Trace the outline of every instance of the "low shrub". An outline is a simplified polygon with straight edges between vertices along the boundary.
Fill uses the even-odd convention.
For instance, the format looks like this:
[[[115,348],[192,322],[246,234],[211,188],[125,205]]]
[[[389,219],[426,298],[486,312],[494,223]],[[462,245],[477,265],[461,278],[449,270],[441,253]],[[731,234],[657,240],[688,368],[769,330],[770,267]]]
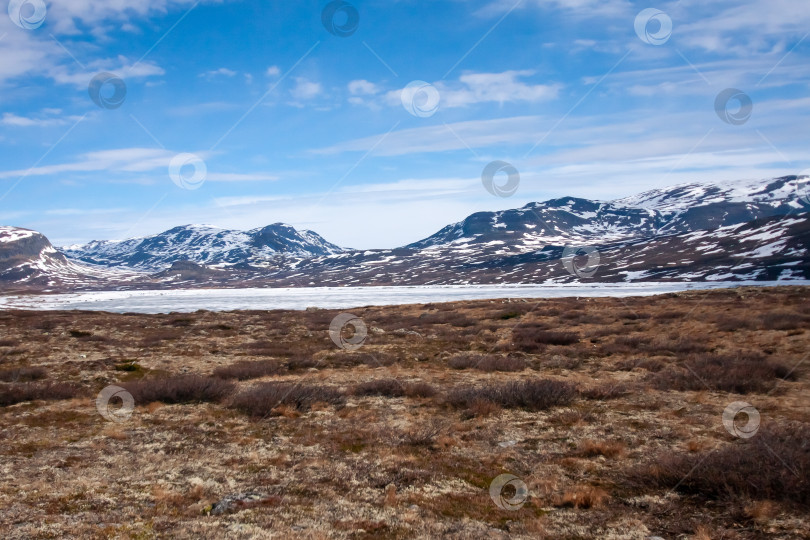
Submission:
[[[602,456],[609,458],[619,457],[623,455],[628,447],[621,441],[595,441],[590,439],[586,439],[581,442],[574,455],[582,457],[593,457]]]
[[[389,379],[377,379],[358,384],[353,387],[351,391],[352,395],[359,396],[374,396],[397,397],[407,396],[410,397],[431,397],[437,394],[437,390],[427,383],[423,382],[411,383],[405,382],[401,382],[396,379],[391,378]]]
[[[396,379],[391,378],[389,379],[377,379],[358,384],[353,387],[351,393],[356,396],[373,396],[400,397],[405,395],[405,385]]]
[[[651,318],[651,315],[649,313],[632,311],[624,311],[616,314],[617,319],[632,320],[646,320]]]
[[[807,322],[808,318],[795,312],[785,311],[777,311],[763,314],[760,319],[760,327],[767,330],[791,330],[807,326]]]
[[[692,356],[681,365],[672,365],[648,378],[654,387],[661,390],[702,390],[708,388],[714,390],[744,394],[771,390],[776,384],[776,379],[795,380],[795,375],[787,366],[771,361],[765,360],[762,356],[755,354],[740,353],[736,355],[725,355],[709,354]]]
[[[421,326],[429,325],[446,324],[456,327],[468,327],[475,326],[477,322],[468,318],[465,314],[451,311],[441,311],[434,313],[424,313],[418,317],[418,324]]]
[[[685,318],[688,314],[682,311],[664,311],[656,314],[652,317],[656,320],[667,320],[680,319]]]
[[[546,345],[569,345],[579,342],[579,336],[572,332],[550,331],[542,330],[533,326],[521,326],[515,328],[512,333],[512,339],[514,348],[525,352],[537,352],[545,349]]]
[[[451,391],[446,398],[448,404],[455,407],[471,408],[476,401],[488,401],[505,408],[520,408],[535,411],[547,409],[552,407],[571,403],[577,395],[575,387],[571,384],[561,381],[542,379],[510,382],[494,386],[457,388]]]
[[[631,371],[634,369],[639,368],[653,373],[661,371],[667,365],[660,360],[647,358],[643,358],[641,359],[632,359],[624,360],[616,364],[616,369],[620,371]]]
[[[274,409],[282,405],[292,407],[300,411],[308,411],[313,404],[318,402],[341,406],[345,403],[345,398],[339,390],[331,386],[304,385],[282,382],[269,382],[258,384],[237,394],[231,401],[231,406],[251,416],[258,417],[264,417],[274,414]]]
[[[287,363],[288,370],[293,371],[322,367],[320,362],[314,359],[311,355],[305,354],[299,354],[290,358]]]
[[[438,394],[438,390],[427,382],[416,382],[414,383],[406,383],[405,388],[406,396],[410,397],[427,398],[432,397]]]
[[[69,383],[59,382],[46,383],[38,382],[28,382],[25,383],[0,384],[0,406],[7,406],[22,402],[38,400],[57,400],[70,399],[82,395],[82,389],[75,385]]]
[[[187,374],[158,379],[143,379],[136,382],[124,383],[120,384],[133,396],[136,404],[143,405],[157,401],[169,404],[203,402],[217,402],[222,400],[234,390],[234,383],[222,379],[191,374]]]
[[[653,463],[631,469],[625,474],[628,484],[640,490],[655,489],[676,490],[681,493],[715,499],[733,500],[742,497],[758,500],[788,501],[802,505],[806,508],[810,505],[810,484],[807,480],[810,476],[810,424],[794,424],[775,427],[764,427],[750,439],[740,439],[719,449],[693,454],[669,451],[657,456]]]
[[[282,372],[283,368],[279,362],[271,360],[266,360],[262,361],[240,361],[230,365],[217,367],[213,372],[213,376],[222,379],[227,379],[248,380],[277,374]]]
[[[501,372],[515,372],[524,370],[527,366],[525,360],[518,358],[505,356],[491,355],[462,354],[453,357],[448,361],[448,365],[454,369],[476,369],[481,371],[490,372],[500,371]]]
[[[745,329],[751,329],[755,326],[750,320],[729,316],[724,314],[717,317],[714,322],[718,330],[722,332],[733,332]]]
[[[585,509],[602,507],[609,497],[608,493],[604,489],[593,486],[580,486],[566,491],[554,504],[558,507],[581,508]]]
[[[579,392],[585,399],[600,400],[616,399],[626,395],[631,391],[626,384],[620,383],[618,384],[605,384],[584,389]]]
[[[707,352],[711,349],[705,343],[688,338],[682,338],[675,340],[666,340],[662,339],[654,340],[649,343],[638,346],[642,350],[654,354],[685,354]]]
[[[0,370],[0,381],[7,382],[24,382],[40,380],[46,378],[47,374],[46,370],[41,367],[23,367],[19,368]]]

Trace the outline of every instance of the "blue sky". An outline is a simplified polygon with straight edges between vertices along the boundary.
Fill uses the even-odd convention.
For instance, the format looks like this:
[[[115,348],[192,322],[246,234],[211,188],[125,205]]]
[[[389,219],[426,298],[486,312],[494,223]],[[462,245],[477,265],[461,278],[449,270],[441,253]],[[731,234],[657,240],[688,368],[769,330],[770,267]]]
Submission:
[[[357,248],[392,247],[415,241],[475,211],[505,209],[564,195],[611,199],[685,181],[719,181],[795,174],[810,167],[810,36],[810,12],[804,0],[637,2],[625,0],[352,0],[359,18],[356,31],[345,37],[331,34],[322,22],[325,1],[68,0],[44,3],[46,15],[40,26],[31,0],[0,19],[0,223],[41,230],[57,245],[152,234],[180,224],[203,223],[242,230],[281,221],[318,232],[333,243]],[[481,170],[494,159],[509,162],[520,172],[520,188],[509,198],[495,197],[482,187]],[[98,73],[112,73],[126,84],[126,97],[117,109],[97,106],[87,88]],[[185,189],[170,177],[169,166],[178,154],[195,154],[206,167],[195,189]],[[750,116],[732,100],[727,111],[741,122],[724,122],[714,108],[717,95],[729,87],[741,90],[754,104]],[[412,115],[403,104],[401,91],[414,80],[432,85],[417,95]],[[636,18],[646,8],[657,8],[665,19],[657,15],[636,34]],[[35,28],[20,28],[11,18],[19,11]],[[345,25],[344,8],[333,21]],[[101,86],[102,96],[115,89],[109,84]],[[422,101],[438,95],[438,106]]]

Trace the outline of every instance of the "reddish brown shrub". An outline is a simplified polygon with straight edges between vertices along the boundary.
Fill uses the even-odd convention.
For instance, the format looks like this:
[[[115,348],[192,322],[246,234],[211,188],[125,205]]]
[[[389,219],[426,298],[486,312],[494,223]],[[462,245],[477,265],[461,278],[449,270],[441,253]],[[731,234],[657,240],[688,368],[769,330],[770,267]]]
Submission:
[[[44,383],[39,382],[0,384],[0,406],[7,406],[23,402],[37,400],[57,400],[70,399],[82,395],[83,393],[81,388],[72,384],[61,382]]]
[[[810,440],[810,424],[794,424],[770,428],[764,426],[753,438],[736,440],[720,449],[693,454],[670,451],[657,456],[650,464],[630,469],[626,474],[626,483],[638,489],[674,489],[682,493],[715,499],[732,499],[743,497],[759,500],[791,501],[807,508],[810,504]]]
[[[647,344],[640,345],[639,348],[652,354],[685,354],[707,352],[711,349],[704,343],[688,338],[682,338],[675,340],[654,340]]]
[[[777,379],[794,380],[795,376],[788,367],[776,362],[766,360],[758,354],[739,353],[735,355],[723,355],[709,354],[692,356],[681,365],[673,365],[649,378],[655,388],[662,390],[696,390],[709,389],[742,394],[767,391],[775,387]]]
[[[569,345],[579,342],[579,337],[576,333],[570,332],[548,331],[538,329],[536,326],[519,326],[514,329],[512,333],[513,348],[527,352],[535,352],[544,350],[546,345]]]
[[[274,409],[282,405],[292,407],[300,411],[307,411],[315,403],[321,402],[341,406],[346,402],[342,393],[335,387],[311,385],[304,385],[282,382],[269,382],[258,384],[236,395],[231,401],[231,406],[245,413],[255,417],[265,417],[274,413]]]
[[[217,367],[213,372],[213,376],[222,379],[230,379],[245,380],[258,378],[266,376],[275,375],[283,371],[283,368],[280,363],[272,360],[266,360],[262,361],[241,361],[231,365]]]
[[[230,394],[235,387],[233,383],[222,379],[191,374],[158,379],[143,379],[136,382],[124,383],[120,384],[133,396],[136,404],[143,405],[156,401],[167,403],[217,402],[222,400]]]
[[[581,442],[576,452],[576,456],[589,457],[603,456],[609,458],[620,457],[625,453],[627,446],[621,441],[595,441],[590,439],[586,439]]]
[[[621,384],[604,384],[584,389],[579,392],[585,399],[602,400],[616,399],[626,395],[631,391],[626,384],[619,383]]]
[[[481,371],[490,372],[498,371],[505,372],[515,372],[524,370],[527,366],[525,360],[518,358],[505,356],[491,355],[462,354],[453,357],[448,361],[448,365],[454,369],[476,369]]]
[[[524,381],[510,382],[496,386],[474,387],[459,388],[451,391],[445,401],[452,406],[457,407],[470,408],[475,402],[480,400],[489,401],[505,408],[522,408],[528,410],[543,410],[551,407],[568,404],[575,399],[577,392],[574,386],[565,382],[553,380],[536,379]]]
[[[356,396],[373,396],[400,397],[405,395],[405,388],[402,382],[392,378],[390,379],[377,379],[358,384],[353,387],[351,393]]]
[[[765,314],[761,316],[761,328],[768,330],[791,330],[808,326],[807,322],[810,318],[791,311],[776,311]]]
[[[427,383],[421,382],[415,383],[401,382],[396,379],[391,378],[389,379],[377,379],[358,384],[352,388],[351,393],[356,396],[374,396],[397,397],[407,396],[412,397],[431,397],[437,394],[436,389]]]
[[[405,388],[406,396],[411,397],[427,398],[432,397],[438,394],[438,392],[435,387],[425,382],[406,383]]]
[[[47,374],[46,370],[41,367],[23,367],[19,368],[0,370],[0,381],[9,382],[23,382],[40,380],[46,378]]]
[[[637,368],[643,369],[650,372],[659,372],[667,365],[663,362],[656,359],[643,358],[641,359],[630,359],[619,362],[616,366],[616,369],[620,371],[631,371]]]

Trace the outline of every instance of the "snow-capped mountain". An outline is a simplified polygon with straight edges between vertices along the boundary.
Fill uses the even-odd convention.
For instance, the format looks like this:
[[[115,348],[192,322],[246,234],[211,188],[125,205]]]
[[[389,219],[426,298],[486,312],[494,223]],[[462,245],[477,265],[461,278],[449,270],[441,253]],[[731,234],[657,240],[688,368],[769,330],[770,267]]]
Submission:
[[[0,225],[0,287],[6,289],[47,290],[53,287],[68,289],[73,287],[84,288],[95,281],[106,286],[113,283],[125,285],[143,277],[137,274],[90,267],[72,262],[53,247],[46,237],[37,232],[21,228]]]
[[[115,242],[98,242],[66,249],[67,259],[55,251],[44,237],[32,231],[6,228],[9,241],[0,244],[0,286],[7,288],[36,280],[47,290],[146,288],[401,285],[485,283],[556,283],[588,280],[592,282],[781,280],[810,279],[810,178],[794,176],[753,182],[678,185],[608,202],[566,197],[499,212],[479,212],[446,227],[425,239],[397,249],[353,250],[337,248],[314,233],[280,225],[244,232],[201,227],[180,227],[152,237]]]
[[[764,181],[732,183],[725,185],[694,183],[645,192],[639,195],[608,202],[566,197],[539,203],[531,203],[521,208],[496,212],[479,212],[458,223],[449,225],[430,237],[405,247],[417,249],[444,245],[498,246],[502,253],[530,252],[550,244],[554,245],[606,243],[717,228],[744,223],[757,219],[804,211],[809,203],[802,200],[804,184],[794,176]]]
[[[245,231],[228,230],[202,225],[180,226],[156,235],[119,241],[96,241],[83,245],[65,247],[60,250],[71,259],[91,264],[109,267],[122,267],[152,272],[169,269],[173,263],[184,261],[218,267],[237,265],[250,265],[260,267],[271,266],[287,257],[302,258],[327,255],[342,252],[342,248],[328,242],[316,233],[309,231],[299,231],[288,225],[277,223],[266,227]]]

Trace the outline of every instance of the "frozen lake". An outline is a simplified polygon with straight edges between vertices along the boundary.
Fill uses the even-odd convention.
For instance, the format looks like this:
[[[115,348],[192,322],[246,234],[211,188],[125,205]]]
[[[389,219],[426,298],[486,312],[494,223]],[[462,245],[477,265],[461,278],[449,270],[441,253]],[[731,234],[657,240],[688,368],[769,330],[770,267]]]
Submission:
[[[504,298],[607,297],[645,296],[677,291],[736,287],[750,285],[762,286],[777,285],[809,285],[808,281],[772,282],[643,283],[540,285],[470,285],[446,286],[343,287],[229,289],[91,292],[53,295],[16,295],[0,296],[0,309],[73,310],[150,313],[189,312],[200,310],[218,311],[287,309],[302,310],[311,307],[342,309],[370,305],[390,305]]]

